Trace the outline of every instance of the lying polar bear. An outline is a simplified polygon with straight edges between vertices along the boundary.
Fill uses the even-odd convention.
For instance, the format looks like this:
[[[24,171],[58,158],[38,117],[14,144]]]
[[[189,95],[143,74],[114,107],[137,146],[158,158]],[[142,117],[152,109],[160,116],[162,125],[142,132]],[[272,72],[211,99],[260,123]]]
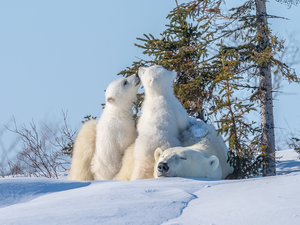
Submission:
[[[183,134],[183,147],[178,147],[170,148],[164,151],[160,148],[156,149],[154,156],[155,158],[154,177],[189,177],[200,178],[221,179],[225,179],[233,170],[227,162],[227,154],[228,150],[221,135],[218,136],[213,126],[206,124],[201,121],[196,121],[191,119],[192,125],[190,129],[186,130]],[[187,146],[192,143],[194,145]]]
[[[210,154],[202,148],[203,146],[197,144],[190,147],[177,147],[168,149],[163,151],[159,147],[155,152],[155,161],[156,159],[154,178],[162,177],[188,177],[199,178],[222,179],[222,169],[218,157]]]
[[[221,179],[225,179],[233,170],[227,162],[227,155],[228,149],[223,140],[222,136],[216,133],[214,126],[206,124],[202,121],[197,120],[191,117],[189,121],[190,124],[189,128],[182,132],[180,140],[183,147],[176,147],[167,149],[163,151],[161,148],[157,148],[154,154],[155,163],[154,164],[154,172],[151,178],[166,177],[189,177],[200,178]],[[122,160],[122,166],[118,174],[114,178],[114,180],[130,180],[131,175],[133,168],[134,160],[133,156],[134,144],[125,150],[124,156]]]

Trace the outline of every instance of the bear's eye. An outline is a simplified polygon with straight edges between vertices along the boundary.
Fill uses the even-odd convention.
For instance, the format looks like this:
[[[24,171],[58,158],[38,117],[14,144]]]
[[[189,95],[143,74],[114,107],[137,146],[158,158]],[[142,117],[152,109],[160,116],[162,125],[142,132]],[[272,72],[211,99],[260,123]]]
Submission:
[[[184,157],[180,157],[181,158],[179,159],[186,160],[188,159]]]
[[[128,83],[126,79],[123,84],[124,86]]]

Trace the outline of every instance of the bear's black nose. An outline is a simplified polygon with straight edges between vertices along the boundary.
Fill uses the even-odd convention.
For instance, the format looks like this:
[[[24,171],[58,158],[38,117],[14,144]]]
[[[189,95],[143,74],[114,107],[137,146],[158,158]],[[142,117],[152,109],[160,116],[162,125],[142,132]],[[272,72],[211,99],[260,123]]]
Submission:
[[[158,164],[158,171],[162,173],[168,172],[169,170],[169,165],[168,167],[167,163],[161,162]]]
[[[138,72],[135,74],[135,77],[139,77]]]

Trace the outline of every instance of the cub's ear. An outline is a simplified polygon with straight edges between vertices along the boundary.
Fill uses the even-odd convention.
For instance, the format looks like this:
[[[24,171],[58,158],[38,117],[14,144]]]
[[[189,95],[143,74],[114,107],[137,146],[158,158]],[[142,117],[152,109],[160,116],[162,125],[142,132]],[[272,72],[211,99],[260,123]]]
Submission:
[[[161,148],[157,148],[154,153],[155,162],[156,161],[159,159],[159,158],[163,151]]]
[[[107,97],[106,99],[106,103],[107,102],[111,103],[115,101],[115,98],[111,97]]]
[[[219,165],[219,159],[215,156],[214,155],[208,158],[209,167],[210,165],[212,169],[214,171],[215,171]]]

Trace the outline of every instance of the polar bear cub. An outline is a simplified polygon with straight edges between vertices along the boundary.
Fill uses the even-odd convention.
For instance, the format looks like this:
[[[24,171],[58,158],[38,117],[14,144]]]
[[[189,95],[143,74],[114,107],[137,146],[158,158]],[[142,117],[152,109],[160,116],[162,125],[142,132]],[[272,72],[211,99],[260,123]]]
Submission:
[[[78,133],[75,141],[74,146],[71,165],[69,174],[68,179],[71,180],[85,181],[86,180],[94,180],[93,175],[91,171],[91,161],[94,154],[95,149],[96,133],[96,128],[98,120],[89,120],[84,122],[81,128]]]
[[[143,179],[148,178],[153,178],[154,152],[158,147],[165,149],[177,146],[181,146],[179,139],[179,133],[189,126],[189,117],[186,111],[173,93],[173,82],[177,75],[175,71],[169,71],[160,66],[155,65],[147,68],[143,67],[140,67],[138,73],[145,89],[145,98],[142,105],[141,114],[137,125],[138,135],[133,152],[134,158],[134,162],[131,180]]]
[[[114,81],[109,85],[105,93],[106,99],[106,106],[98,122],[97,127],[95,152],[91,162],[91,171],[95,180],[111,180],[119,172],[121,165],[121,160],[125,149],[136,140],[137,134],[133,117],[132,108],[133,102],[136,98],[136,94],[140,85],[140,78],[137,74],[128,78],[121,78]]]

